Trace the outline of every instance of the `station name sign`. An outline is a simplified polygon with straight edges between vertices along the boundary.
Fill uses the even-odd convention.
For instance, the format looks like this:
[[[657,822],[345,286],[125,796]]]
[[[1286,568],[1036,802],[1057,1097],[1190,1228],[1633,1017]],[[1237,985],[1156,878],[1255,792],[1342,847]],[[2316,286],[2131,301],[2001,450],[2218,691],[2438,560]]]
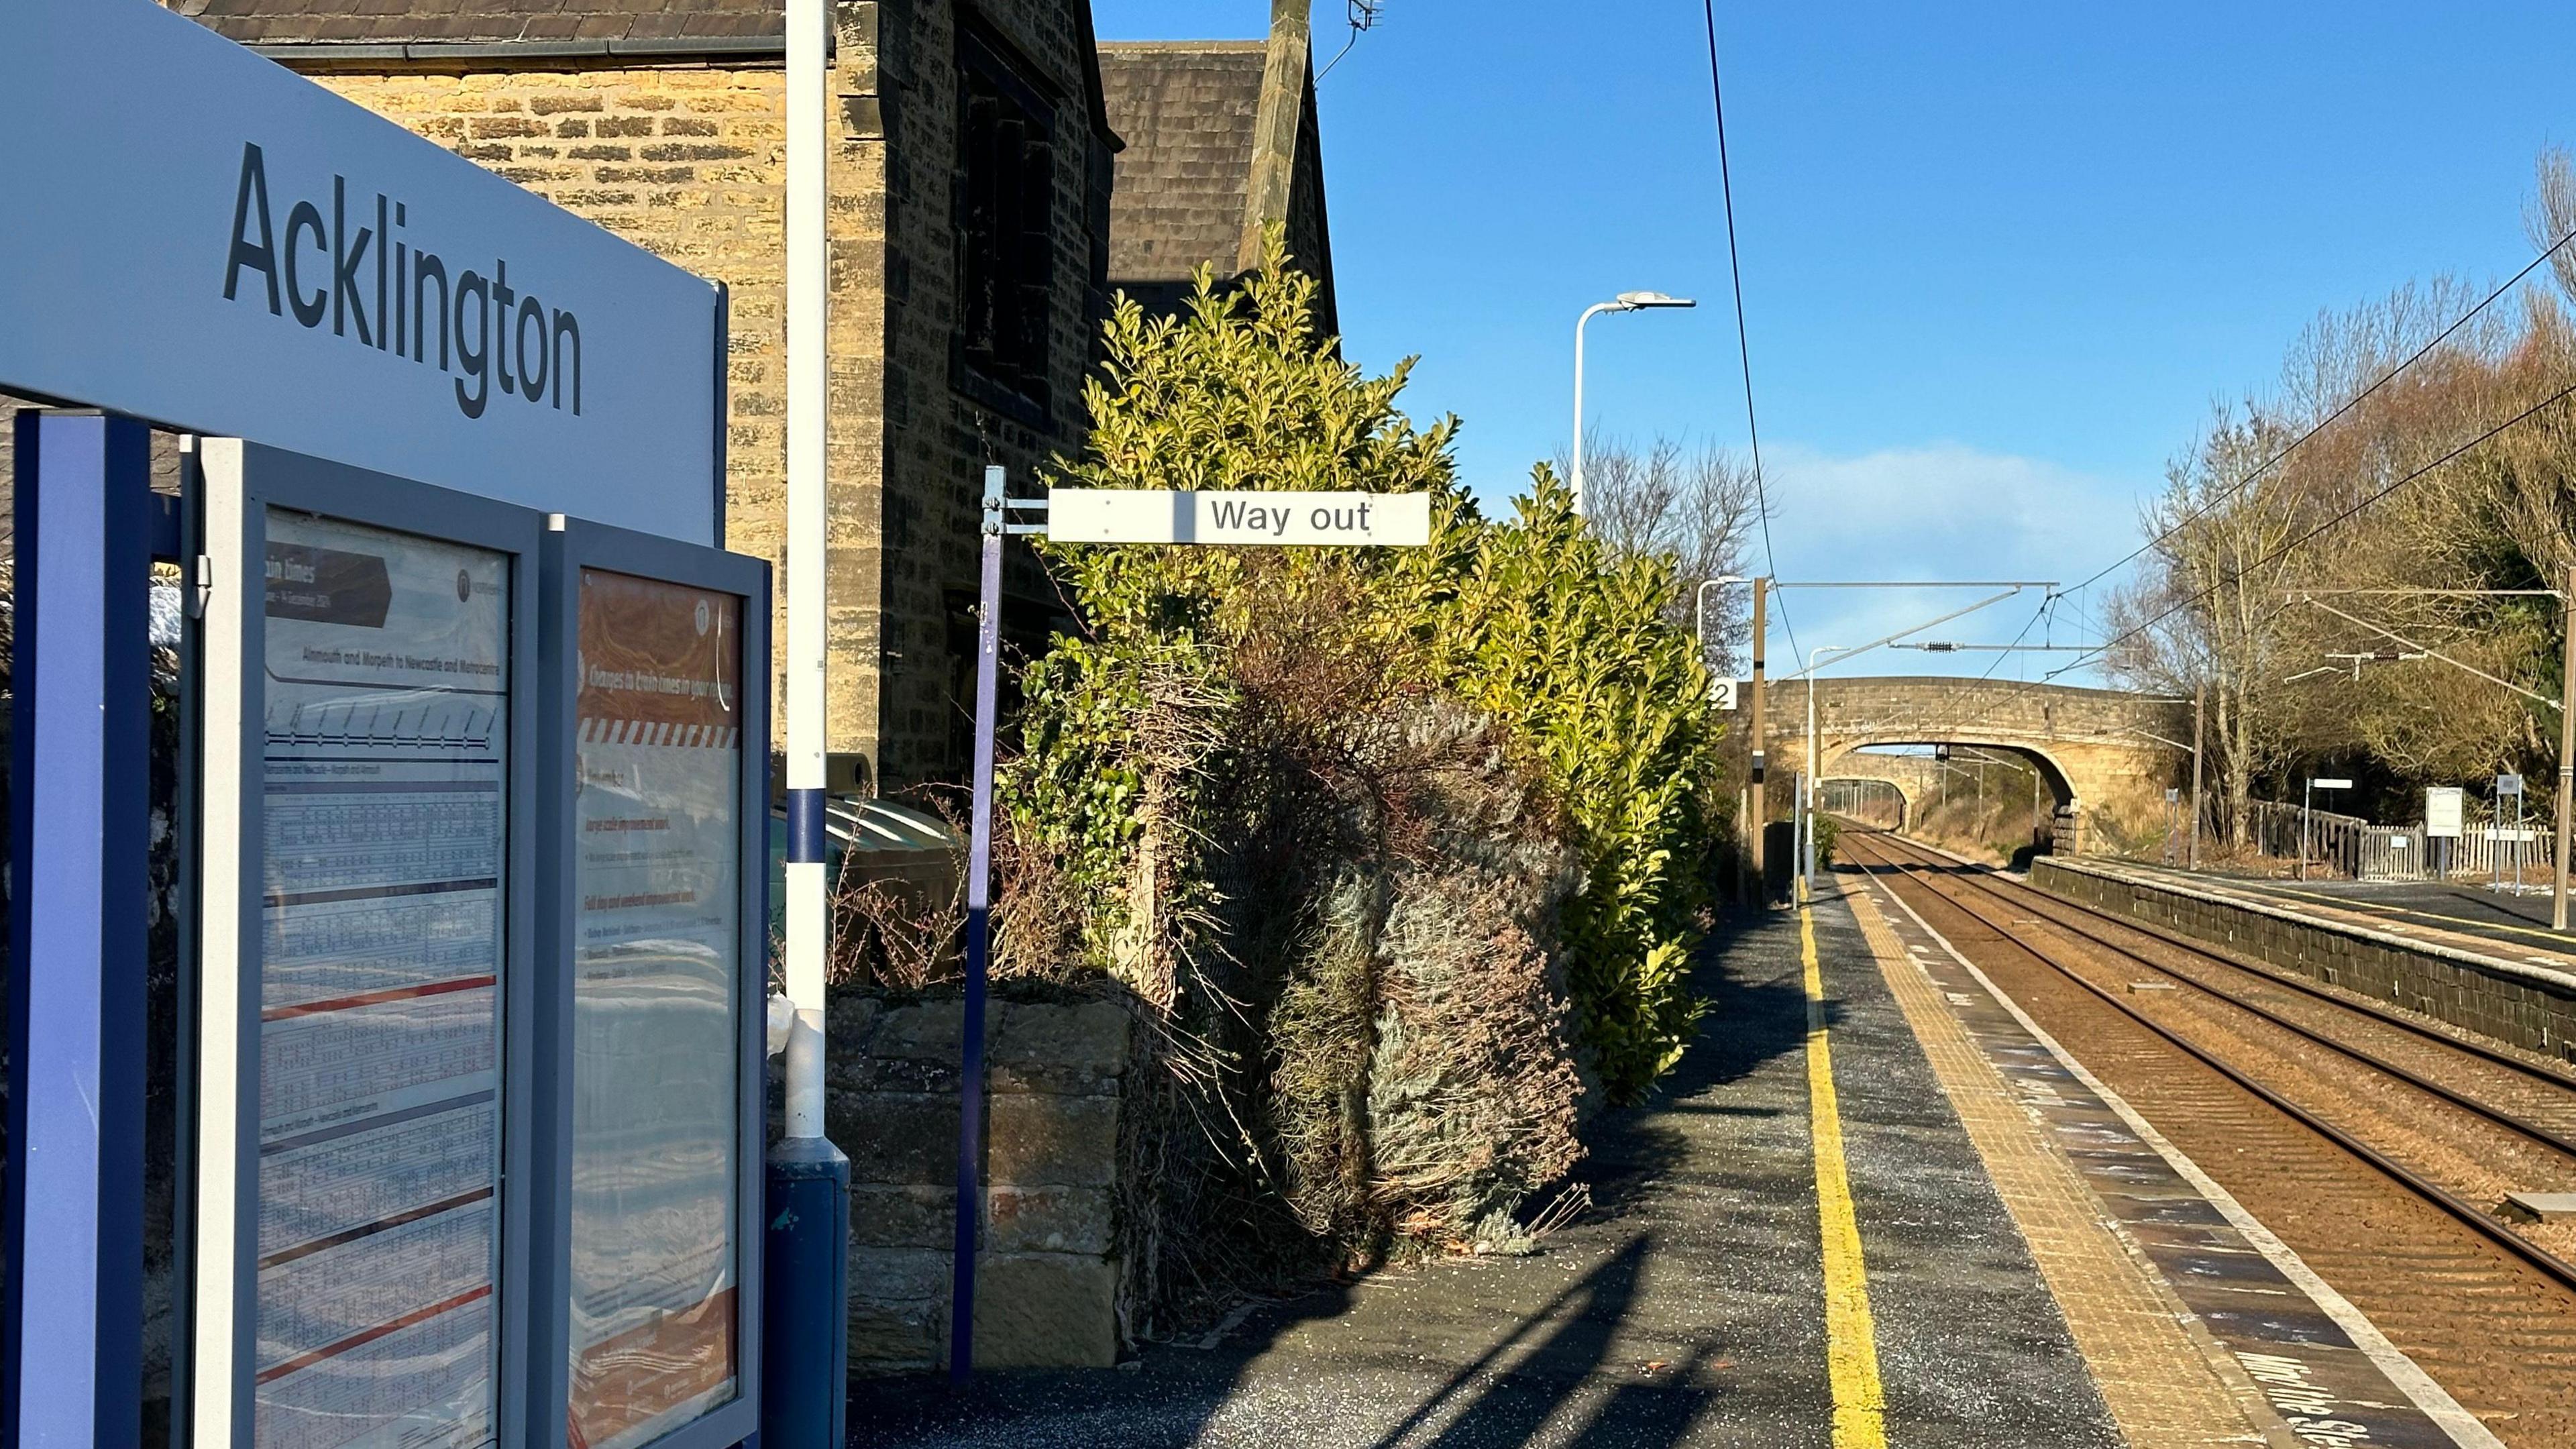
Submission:
[[[1048,493],[1047,536],[1057,542],[1408,547],[1426,546],[1430,536],[1429,493],[1314,492],[1251,490],[1217,491],[1056,488]]]
[[[0,389],[130,414],[172,429],[231,437],[514,504],[698,544],[716,543],[721,520],[723,295],[719,287],[149,0],[12,5],[0,51],[0,133],[12,142],[9,206],[0,231]]]
[[[316,331],[328,320],[331,334],[426,367],[433,356],[442,375],[454,368],[453,393],[457,409],[468,419],[484,416],[496,375],[501,393],[564,409],[568,392],[573,416],[582,413],[581,334],[577,316],[510,287],[508,260],[496,259],[490,273],[462,267],[451,281],[447,260],[397,232],[409,226],[409,205],[379,192],[373,196],[372,226],[363,194],[353,221],[346,177],[332,176],[328,224],[316,200],[296,200],[287,208],[282,236],[274,215],[261,145],[244,142],[223,280],[226,301],[264,300],[268,313]],[[255,280],[245,293],[245,273]]]

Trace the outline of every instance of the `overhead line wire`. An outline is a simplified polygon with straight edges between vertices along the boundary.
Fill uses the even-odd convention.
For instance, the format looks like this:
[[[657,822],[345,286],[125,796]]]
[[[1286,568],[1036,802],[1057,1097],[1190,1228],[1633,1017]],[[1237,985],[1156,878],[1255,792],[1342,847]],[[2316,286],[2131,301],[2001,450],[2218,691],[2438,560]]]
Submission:
[[[2576,230],[2570,230],[2536,255],[2527,264],[2434,336],[2320,421],[2217,494],[2185,509],[2182,517],[2126,555],[2074,586],[2082,590],[2139,558],[2248,487],[2326,429],[2342,419],[2444,343],[2576,238]]]
[[[2381,501],[2576,394],[2576,382],[2570,384],[2358,500],[2304,532],[2280,544],[2233,573],[2238,577],[2276,561]],[[1957,729],[1987,717],[2035,689],[2052,684],[2059,675],[2073,671],[2215,593],[2224,581],[2214,581],[2117,635],[2107,638],[2064,666],[2045,672],[2039,680],[2026,682],[1973,714],[1960,717],[1946,728]]]
[[[2057,596],[2085,589],[2139,558],[2242,491],[2443,344],[2576,239],[2576,230],[2571,228],[2438,333],[2320,421],[2217,494],[2185,509],[2181,517],[2127,554]],[[2381,489],[2255,562],[2260,567],[2463,454],[2576,392],[2573,386],[2550,397]],[[2050,683],[2209,596],[2218,586],[2214,583],[2131,628],[2104,641],[2075,660],[2042,675],[1984,711],[1957,721],[1963,725],[2007,704],[2036,685]],[[2095,619],[2095,632],[2101,632],[2103,620]],[[2079,613],[2091,614],[2079,604]]]
[[[1704,13],[1734,315],[1737,330],[1748,435],[1764,553],[1765,572],[1776,576],[1777,568],[1770,530],[1770,509],[1761,455],[1741,279],[1740,256],[1734,211],[1713,0],[1704,0]],[[1788,638],[1793,656],[1803,660],[1784,602],[1780,610],[1782,626]]]
[[[2274,547],[2245,568],[2234,571],[2237,577],[2273,562],[2354,517],[2377,502],[2414,483],[2553,406],[2576,394],[2576,382],[2571,384],[2351,504],[2306,531]],[[2221,586],[2214,581],[2131,628],[2089,650],[2086,656],[2048,673],[2047,679],[2083,666],[2086,659],[2097,656],[2151,628],[2185,608],[2204,600]]]

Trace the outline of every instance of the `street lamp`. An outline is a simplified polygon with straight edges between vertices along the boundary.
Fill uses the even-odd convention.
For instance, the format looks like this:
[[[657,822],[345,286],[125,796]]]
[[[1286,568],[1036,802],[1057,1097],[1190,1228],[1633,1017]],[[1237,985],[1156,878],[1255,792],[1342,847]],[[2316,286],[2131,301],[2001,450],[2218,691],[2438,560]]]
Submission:
[[[1720,576],[1702,580],[1696,587],[1694,602],[1695,633],[1704,663],[1707,657],[1708,636],[1707,631],[1706,606],[1707,593],[1710,588],[1750,582],[1747,576]]]
[[[1629,291],[1620,293],[1612,300],[1595,304],[1580,313],[1575,331],[1574,406],[1574,426],[1571,459],[1571,486],[1574,512],[1579,517],[1584,515],[1583,460],[1583,383],[1584,327],[1592,317],[1603,312],[1623,312],[1668,308],[1693,308],[1696,300],[1677,298],[1656,291]]]

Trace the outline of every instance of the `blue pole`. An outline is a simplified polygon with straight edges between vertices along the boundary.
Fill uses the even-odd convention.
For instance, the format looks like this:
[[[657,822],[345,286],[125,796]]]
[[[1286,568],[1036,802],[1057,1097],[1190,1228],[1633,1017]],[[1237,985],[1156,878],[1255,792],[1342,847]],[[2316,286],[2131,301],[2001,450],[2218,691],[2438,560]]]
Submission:
[[[848,1304],[847,1299],[851,1166],[848,1157],[822,1134],[821,1063],[812,1064],[815,1119],[810,1136],[786,1135],[770,1148],[766,1158],[762,1300],[760,1444],[765,1449],[842,1449],[846,1441]],[[820,787],[820,726],[803,770],[791,759],[786,794],[790,935],[822,924],[823,892],[829,889],[826,790]],[[791,1045],[787,1066],[791,1098],[797,1091],[795,1053],[822,1049],[810,1036],[803,1045]],[[812,892],[799,902],[799,888]]]
[[[766,1449],[840,1449],[847,1441],[847,1288],[851,1163],[827,1137],[782,1137],[767,1153],[763,1257],[761,1364],[762,1383],[760,1444]],[[821,868],[828,864],[824,790],[817,788],[788,788],[787,864]]]
[[[0,1303],[0,1443],[32,1449],[130,1449],[140,1443],[149,736],[148,607],[152,521],[146,428],[131,419],[89,412],[27,410],[14,419],[16,540],[10,820],[9,1091],[5,1198],[0,1198],[7,1287]]]
[[[837,1449],[846,1444],[847,1294],[850,1160],[826,1138],[782,1138],[767,1156],[763,1286],[761,1444],[767,1449]]]
[[[984,1098],[984,1031],[989,953],[990,840],[997,703],[998,645],[1004,515],[1004,471],[998,467],[986,468],[975,706],[975,731],[967,908],[966,952],[949,1372],[952,1383],[963,1384],[972,1374],[976,1260],[980,1239]]]

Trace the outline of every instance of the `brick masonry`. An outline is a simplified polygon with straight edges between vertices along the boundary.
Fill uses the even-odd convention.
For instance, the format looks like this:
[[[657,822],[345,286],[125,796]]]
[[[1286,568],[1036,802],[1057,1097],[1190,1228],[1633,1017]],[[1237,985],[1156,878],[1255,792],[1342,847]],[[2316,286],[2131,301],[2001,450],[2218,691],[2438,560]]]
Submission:
[[[1089,7],[1069,0],[985,0],[974,12],[1054,104],[1054,264],[1045,409],[996,410],[960,389],[951,350],[958,317],[958,13],[950,0],[840,0],[833,76],[839,143],[830,162],[829,478],[830,748],[859,772],[835,783],[886,790],[958,776],[964,768],[982,467],[999,462],[1026,488],[1055,455],[1078,450],[1086,425],[1082,388],[1105,298],[1111,141],[1095,123]],[[328,88],[691,270],[730,288],[728,546],[782,563],[785,543],[784,74],[775,64],[416,66],[393,70],[320,58],[298,63]],[[1034,558],[1015,546],[1007,585],[1021,642],[1042,644],[1057,607]]]
[[[1121,1273],[1115,1243],[1119,1122],[1130,1043],[1130,1015],[1116,998],[1057,1003],[994,1002],[987,1019],[986,1248],[978,1267],[976,1362],[989,1367],[1108,1367],[1121,1352]],[[920,1371],[944,1366],[949,1338],[962,1009],[956,1000],[903,1003],[845,994],[831,1006],[827,1131],[852,1156],[851,1355],[854,1373]]]
[[[2010,753],[2036,765],[2055,800],[2054,848],[2060,853],[2115,852],[2162,836],[2167,812],[2162,791],[2188,779],[2189,753],[2157,741],[2189,738],[2190,707],[2125,691],[1940,677],[1822,679],[1815,686],[1819,754],[1828,777],[1845,772],[1841,760],[1852,751],[1877,746],[1941,744],[1972,745]],[[1805,766],[1807,682],[1773,682],[1766,714],[1767,768],[1779,781]],[[1750,710],[1750,690],[1738,689],[1738,711]]]
[[[2033,863],[2032,884],[2055,895],[2191,937],[2530,1051],[2576,1061],[2576,978],[2447,946],[2417,941],[2271,906],[2233,900],[2140,876],[2111,865],[2044,858]]]

